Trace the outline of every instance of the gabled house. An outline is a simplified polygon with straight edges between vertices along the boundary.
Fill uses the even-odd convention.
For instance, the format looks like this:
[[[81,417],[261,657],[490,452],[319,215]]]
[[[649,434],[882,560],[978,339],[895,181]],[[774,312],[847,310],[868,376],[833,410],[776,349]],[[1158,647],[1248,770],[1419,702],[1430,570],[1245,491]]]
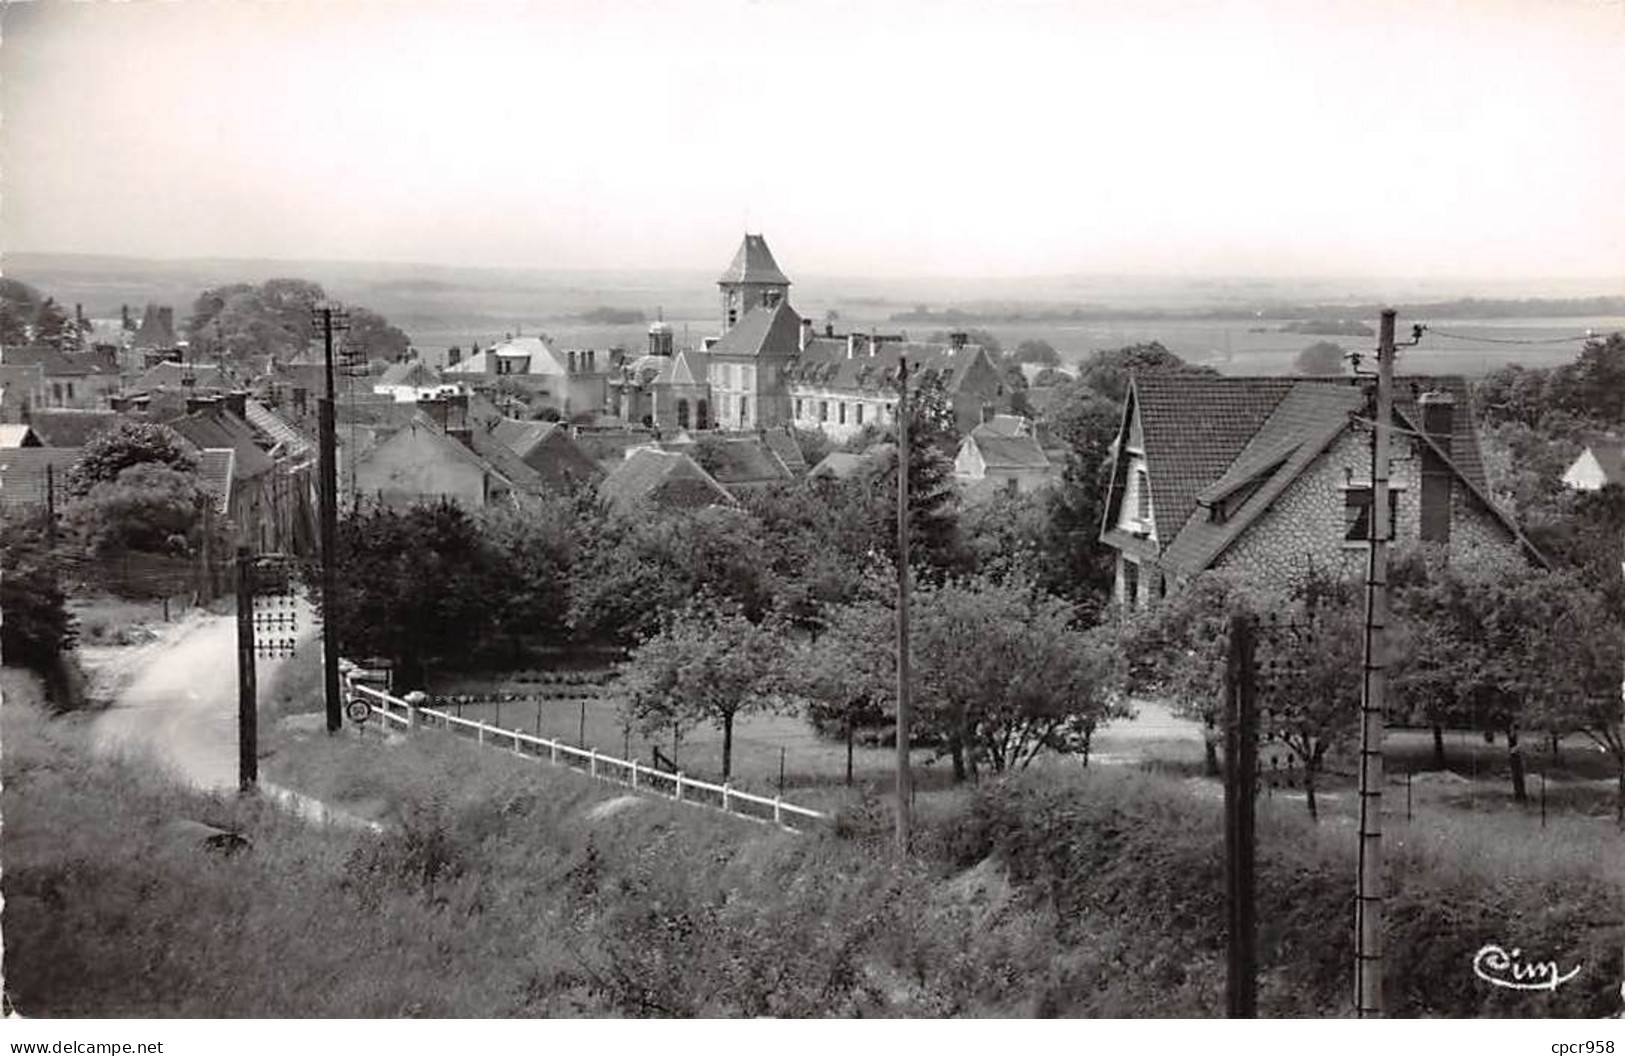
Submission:
[[[46,344],[4,349],[0,354],[0,364],[15,367],[37,367],[41,373],[40,385],[31,403],[32,407],[95,409],[107,407],[110,396],[120,389],[120,381],[116,355],[103,351],[63,352]]]
[[[872,425],[892,425],[895,413],[900,362],[906,358],[911,393],[928,382],[941,385],[952,409],[955,428],[965,434],[982,422],[988,410],[1004,397],[1003,381],[984,347],[968,343],[963,333],[955,333],[946,344],[876,339],[854,334],[843,337],[807,337],[799,357],[788,370],[788,392],[791,403],[790,423],[800,428],[821,431],[835,439],[845,439]]]
[[[200,457],[200,470],[205,470],[205,479],[215,480],[214,488],[225,488],[225,511],[234,528],[237,542],[265,552],[283,549],[285,541],[279,538],[280,511],[275,459],[266,450],[261,436],[243,416],[246,411],[246,395],[238,394],[223,401],[206,401],[189,413],[168,423],[169,427],[182,436]],[[231,458],[222,465],[221,457],[210,452],[231,451]]]
[[[571,437],[567,427],[559,423],[499,418],[482,426],[495,441],[506,446],[517,458],[540,476],[552,490],[562,489],[595,481],[604,476],[603,469]]]
[[[392,364],[378,377],[372,380],[371,388],[373,393],[390,395],[396,402],[414,404],[421,398],[459,389],[456,384],[449,384],[435,368],[422,360],[416,358]]]
[[[1231,568],[1276,587],[1285,587],[1314,567],[1344,574],[1364,574],[1371,502],[1369,405],[1366,393],[1349,380],[1149,374],[1132,378],[1115,450],[1101,540],[1117,551],[1116,598],[1127,605],[1145,604],[1209,568]],[[1474,548],[1495,548],[1544,562],[1507,515],[1490,501],[1465,381],[1458,376],[1403,378],[1396,381],[1389,537],[1399,544],[1431,542],[1454,554]]]
[[[1567,487],[1580,491],[1596,491],[1610,484],[1625,485],[1625,440],[1617,436],[1594,434],[1583,438],[1585,447],[1565,471],[1562,480]]]
[[[684,433],[679,433],[676,437],[661,444],[661,449],[688,455],[729,492],[738,495],[740,489],[762,487],[795,479],[795,475],[761,434],[703,436],[697,440]]]
[[[961,443],[955,459],[955,479],[962,493],[969,501],[980,501],[999,493],[1016,494],[1030,493],[1048,485],[1055,479],[1055,468],[1031,432],[1010,434],[982,426],[972,431]]]
[[[628,452],[627,457],[599,484],[598,497],[613,512],[628,515],[644,510],[696,509],[716,505],[734,505],[735,501],[728,491],[686,454],[665,451],[652,447],[641,447]]]
[[[468,418],[468,397],[459,395],[420,401],[416,417],[358,457],[353,473],[353,491],[358,498],[390,506],[408,506],[418,502],[445,499],[472,510],[498,506],[518,506],[550,489],[546,480],[480,422]]]
[[[566,416],[597,412],[603,409],[607,398],[608,362],[599,363],[595,350],[567,350],[559,352],[538,336],[510,339],[482,350],[441,371],[442,380],[449,383],[461,382],[485,394],[512,392],[554,408]]]
[[[44,447],[43,443],[29,424],[0,424],[0,448]]]

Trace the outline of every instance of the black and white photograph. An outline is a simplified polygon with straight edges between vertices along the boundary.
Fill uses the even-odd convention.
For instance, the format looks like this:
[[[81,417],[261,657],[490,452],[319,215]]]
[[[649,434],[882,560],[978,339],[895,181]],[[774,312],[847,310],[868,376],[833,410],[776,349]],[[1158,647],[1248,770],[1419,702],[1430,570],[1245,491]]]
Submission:
[[[1542,1056],[1611,1056],[1625,1015],[1625,0],[0,0],[0,1042],[12,1054],[540,1050],[555,1046],[1044,1049],[1307,1047],[1335,1053],[1484,1046]],[[773,1024],[784,1021],[1014,1020],[959,1029]]]

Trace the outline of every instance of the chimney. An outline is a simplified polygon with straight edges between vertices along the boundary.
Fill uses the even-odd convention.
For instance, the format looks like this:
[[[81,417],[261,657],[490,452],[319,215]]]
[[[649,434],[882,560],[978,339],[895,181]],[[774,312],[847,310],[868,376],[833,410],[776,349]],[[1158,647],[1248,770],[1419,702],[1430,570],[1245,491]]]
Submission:
[[[443,430],[448,429],[448,401],[443,397],[424,395],[418,398],[418,407],[439,427]]]
[[[85,329],[86,322],[81,303],[76,302],[74,308],[75,322],[81,330]]]
[[[585,354],[586,356],[586,373],[595,373],[595,349],[588,349]]]
[[[132,331],[136,329],[136,325],[131,315],[129,306],[126,304],[121,305],[121,326],[124,331]]]
[[[303,387],[294,387],[292,391],[292,396],[293,408],[296,414],[302,416],[307,412],[307,404],[308,390]]]
[[[1452,473],[1445,461],[1430,445],[1424,444],[1420,464],[1421,482],[1419,504],[1420,538],[1425,542],[1447,543],[1450,538]],[[1429,391],[1418,398],[1423,433],[1447,455],[1451,450],[1455,413],[1454,398],[1448,391]]]
[[[574,375],[577,371],[577,356],[575,350],[567,351],[567,374]]]
[[[825,336],[832,339],[835,335],[834,322],[826,322],[825,327]]]
[[[455,366],[459,364],[461,360],[461,349],[457,346],[452,346],[447,351],[447,357],[446,361],[448,367]]]
[[[798,350],[804,351],[813,336],[814,330],[812,320],[805,318],[800,319],[799,342]]]
[[[850,359],[854,359],[858,337],[855,333],[847,335],[847,347],[846,358]]]
[[[209,409],[216,402],[214,397],[202,395],[187,395],[185,402],[185,409],[187,414],[192,414]]]
[[[246,401],[248,394],[246,390],[231,390],[223,399],[224,405],[229,412],[241,419],[246,419]]]
[[[441,401],[445,407],[444,428],[448,434],[472,449],[473,443],[473,430],[468,418],[468,398],[465,392],[457,392],[443,397]]]
[[[129,410],[129,398],[122,395],[114,395],[109,397],[109,405],[112,410],[118,412],[124,412]]]
[[[868,355],[872,357],[878,354],[880,346],[880,341],[872,330],[867,340]]]
[[[964,331],[956,330],[949,333],[948,337],[950,347],[954,349],[960,349],[965,347],[968,342],[968,334]]]

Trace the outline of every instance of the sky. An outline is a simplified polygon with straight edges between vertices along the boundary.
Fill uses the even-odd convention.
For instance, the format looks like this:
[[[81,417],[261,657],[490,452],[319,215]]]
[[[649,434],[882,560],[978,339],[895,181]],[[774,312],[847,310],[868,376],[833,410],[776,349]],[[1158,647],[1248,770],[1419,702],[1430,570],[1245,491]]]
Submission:
[[[4,3],[0,32],[0,249],[144,256],[367,260],[558,269],[719,268],[744,230],[761,231],[791,271],[880,277],[1078,274],[1615,278],[1625,275],[1625,0],[1304,0],[955,3],[951,0],[577,2],[39,2]]]

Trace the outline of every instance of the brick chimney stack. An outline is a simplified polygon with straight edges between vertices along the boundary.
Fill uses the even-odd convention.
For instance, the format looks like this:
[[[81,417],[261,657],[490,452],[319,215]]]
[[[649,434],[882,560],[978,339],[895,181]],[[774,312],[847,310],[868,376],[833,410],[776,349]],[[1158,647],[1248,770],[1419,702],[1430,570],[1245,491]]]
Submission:
[[[1447,543],[1450,537],[1451,515],[1452,472],[1434,446],[1423,442],[1420,466],[1421,481],[1419,505],[1420,539],[1425,542]],[[1429,391],[1418,398],[1423,433],[1446,455],[1450,454],[1455,426],[1455,401],[1452,393],[1441,391]]]

